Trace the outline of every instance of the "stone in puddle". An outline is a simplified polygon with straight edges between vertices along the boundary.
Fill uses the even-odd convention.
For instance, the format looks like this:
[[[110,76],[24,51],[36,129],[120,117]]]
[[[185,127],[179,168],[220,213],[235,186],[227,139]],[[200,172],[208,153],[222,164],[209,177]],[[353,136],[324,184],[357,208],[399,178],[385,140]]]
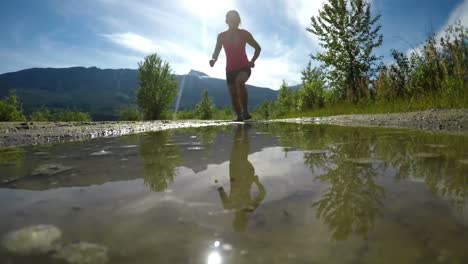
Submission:
[[[86,242],[77,242],[63,247],[56,252],[53,257],[59,259],[65,260],[68,264],[103,264],[108,262],[107,248],[103,246]]]
[[[113,152],[102,150],[100,151],[99,151],[91,153],[92,156],[98,156],[111,154]]]
[[[439,144],[427,144],[425,145],[431,148],[444,148],[448,147],[447,145]]]
[[[357,159],[349,159],[349,161],[355,164],[362,165],[370,165],[383,163],[383,161],[369,158],[359,158]]]
[[[442,155],[435,153],[416,153],[414,156],[414,157],[419,158],[438,158]]]
[[[30,255],[46,253],[52,251],[54,247],[53,243],[61,237],[61,231],[57,227],[50,225],[39,225],[35,226],[31,226],[16,230],[6,234],[2,240],[2,244],[4,248],[13,253],[21,255]]]
[[[310,150],[305,153],[312,154],[325,154],[329,152],[328,150],[320,149],[316,149],[314,150]]]
[[[72,167],[65,166],[60,164],[44,164],[40,166],[37,169],[33,171],[32,175],[53,175],[70,170]]]

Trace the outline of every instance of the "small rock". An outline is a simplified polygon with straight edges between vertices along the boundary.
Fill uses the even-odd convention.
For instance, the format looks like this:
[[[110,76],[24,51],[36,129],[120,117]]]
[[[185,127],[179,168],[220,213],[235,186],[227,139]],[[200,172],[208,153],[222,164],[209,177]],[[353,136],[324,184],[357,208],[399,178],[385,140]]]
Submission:
[[[61,237],[61,231],[57,227],[50,225],[38,225],[36,226],[32,226],[13,231],[5,235],[2,242],[3,247],[9,251],[21,255],[29,255],[40,254],[49,252],[54,249],[54,242]]]
[[[42,165],[35,170],[33,171],[32,175],[53,175],[67,171],[72,169],[72,167],[65,166],[60,164],[45,164],[43,165]]]
[[[90,155],[95,156],[107,155],[113,152],[102,150],[100,151],[91,153]]]
[[[436,158],[440,157],[440,154],[434,153],[416,153],[414,156],[414,157],[419,158]]]
[[[231,251],[233,248],[233,246],[229,244],[225,243],[227,244],[223,244],[222,246],[223,250],[227,251]]]
[[[108,262],[107,248],[103,246],[86,242],[78,242],[63,247],[56,252],[53,257],[55,258],[64,260],[70,264],[103,264]]]
[[[370,165],[383,163],[383,161],[369,158],[360,158],[356,159],[349,159],[347,160],[355,164],[360,165]]]

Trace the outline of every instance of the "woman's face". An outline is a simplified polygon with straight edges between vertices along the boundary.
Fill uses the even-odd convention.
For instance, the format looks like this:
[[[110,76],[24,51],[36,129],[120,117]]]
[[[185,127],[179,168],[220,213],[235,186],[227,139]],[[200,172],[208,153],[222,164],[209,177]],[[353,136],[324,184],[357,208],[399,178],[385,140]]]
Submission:
[[[228,13],[226,16],[226,23],[230,26],[238,26],[239,24],[239,20],[236,14],[232,13]]]

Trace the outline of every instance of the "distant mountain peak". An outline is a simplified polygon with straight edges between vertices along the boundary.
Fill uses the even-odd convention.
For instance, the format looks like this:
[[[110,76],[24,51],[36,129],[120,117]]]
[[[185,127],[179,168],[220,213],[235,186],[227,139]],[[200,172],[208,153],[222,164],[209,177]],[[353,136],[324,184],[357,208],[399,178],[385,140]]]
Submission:
[[[202,72],[198,71],[192,69],[188,74],[189,75],[200,77],[209,77],[208,75]]]

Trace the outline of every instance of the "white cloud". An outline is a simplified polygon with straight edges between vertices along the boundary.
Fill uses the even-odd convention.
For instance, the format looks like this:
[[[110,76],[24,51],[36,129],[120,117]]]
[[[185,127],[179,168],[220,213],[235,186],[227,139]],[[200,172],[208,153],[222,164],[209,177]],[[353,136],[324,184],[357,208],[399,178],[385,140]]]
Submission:
[[[453,10],[449,17],[447,21],[446,26],[452,25],[453,24],[459,20],[461,21],[461,24],[467,26],[468,24],[468,0],[466,0],[462,3],[459,6]]]
[[[468,0],[466,0],[463,2],[452,11],[448,17],[447,22],[440,28],[438,32],[434,32],[436,37],[436,39],[441,39],[440,38],[445,36],[446,34],[445,29],[446,31],[447,27],[453,25],[459,21],[462,25],[467,26],[468,24]],[[421,51],[426,43],[426,41],[422,42],[417,47],[409,49],[406,51],[406,55],[409,56],[413,53],[415,52],[417,53]]]
[[[306,35],[312,35],[301,28],[302,35],[291,42],[278,33],[271,34],[264,29],[278,26],[272,21],[258,17],[248,10],[243,10],[239,0],[204,0],[196,1],[188,0],[156,2],[152,0],[127,1],[105,0],[59,1],[55,0],[53,7],[58,14],[68,21],[81,21],[83,26],[90,29],[85,39],[96,37],[96,45],[91,44],[67,43],[61,38],[66,30],[58,25],[61,31],[53,35],[47,34],[46,38],[30,38],[37,48],[33,52],[26,51],[19,60],[10,56],[11,61],[30,61],[19,63],[23,65],[64,67],[73,66],[92,66],[112,68],[136,68],[139,61],[143,60],[144,56],[156,52],[166,61],[170,63],[176,74],[184,74],[193,69],[202,71],[213,77],[225,79],[225,58],[222,52],[216,66],[211,68],[208,63],[214,48],[217,34],[227,28],[224,22],[225,12],[234,8],[244,15],[242,25],[251,31],[262,46],[263,50],[248,84],[278,89],[283,79],[294,85],[299,79],[300,69],[304,66],[310,52]],[[286,9],[275,6],[270,12],[276,12],[285,16]],[[253,50],[249,48],[248,53],[251,58]],[[53,54],[67,54],[67,56],[57,56]],[[304,8],[297,6],[298,12]],[[301,2],[307,4],[307,0]],[[297,29],[292,27],[293,32]]]
[[[298,0],[292,1],[288,0],[284,0],[284,4],[286,5],[286,9],[288,17],[292,20],[295,21],[300,30],[301,30],[302,34],[307,36],[315,47],[319,47],[319,41],[316,36],[315,36],[307,31],[306,32],[306,28],[310,27],[311,21],[311,16],[317,16],[322,8],[323,4],[329,0]]]
[[[156,45],[153,41],[143,36],[137,34],[135,33],[128,32],[124,33],[104,34],[102,35],[112,42],[132,50],[146,54],[153,53],[161,50],[160,46]]]

